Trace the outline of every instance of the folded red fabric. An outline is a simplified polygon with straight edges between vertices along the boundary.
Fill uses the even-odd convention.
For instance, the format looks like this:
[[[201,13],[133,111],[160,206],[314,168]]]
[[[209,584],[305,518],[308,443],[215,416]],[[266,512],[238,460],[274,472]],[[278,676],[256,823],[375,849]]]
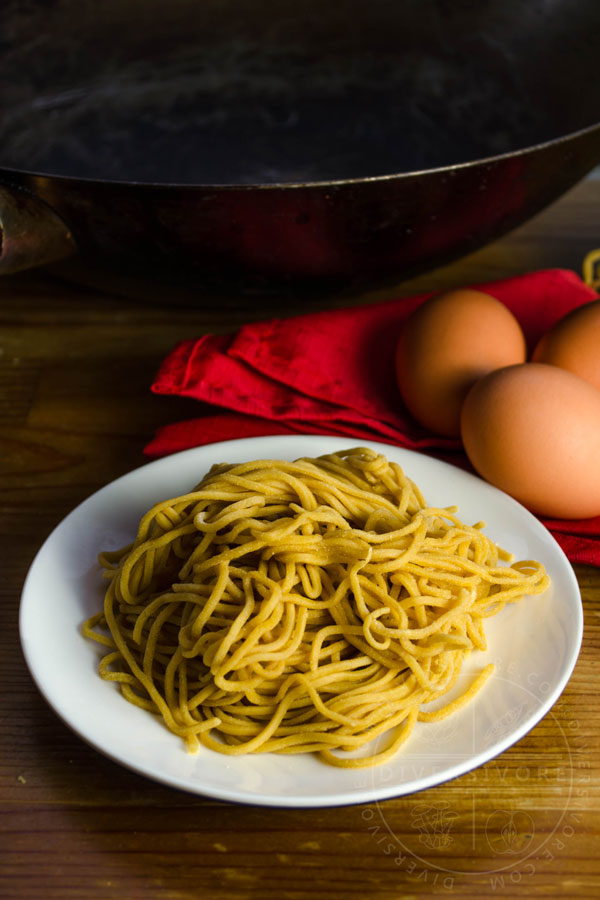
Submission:
[[[209,405],[201,418],[162,427],[145,449],[148,456],[157,457],[190,447],[234,438],[281,433],[322,433],[365,442],[375,440],[423,451],[469,468],[458,441],[432,434],[415,422],[402,404],[395,380],[394,355],[398,334],[406,317],[431,293],[374,304],[248,324],[232,335],[206,335],[181,342],[162,363],[152,388],[156,393],[192,397]],[[573,271],[554,269],[472,286],[487,292],[505,304],[520,321],[530,349],[555,322],[573,308],[598,297]],[[544,520],[572,561],[600,565],[600,517],[582,521]]]

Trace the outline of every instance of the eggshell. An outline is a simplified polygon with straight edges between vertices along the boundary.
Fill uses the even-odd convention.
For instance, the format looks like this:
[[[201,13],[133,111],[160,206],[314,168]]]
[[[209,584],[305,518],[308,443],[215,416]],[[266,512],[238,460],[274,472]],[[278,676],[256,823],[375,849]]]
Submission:
[[[575,309],[561,319],[540,339],[532,355],[533,361],[555,365],[573,372],[588,381],[600,391],[600,300],[589,302]]]
[[[464,398],[474,381],[496,368],[525,361],[527,345],[518,321],[502,303],[490,295],[472,289],[458,289],[430,298],[420,305],[408,319],[399,337],[396,354],[396,375],[400,393],[408,410],[422,425],[439,434],[453,436],[460,435],[460,411]]]
[[[600,514],[600,391],[571,372],[548,364],[526,363],[503,368],[487,375],[472,387],[463,405],[461,420],[461,430],[464,447],[473,466],[482,477],[515,498],[535,513],[557,518],[584,518]]]

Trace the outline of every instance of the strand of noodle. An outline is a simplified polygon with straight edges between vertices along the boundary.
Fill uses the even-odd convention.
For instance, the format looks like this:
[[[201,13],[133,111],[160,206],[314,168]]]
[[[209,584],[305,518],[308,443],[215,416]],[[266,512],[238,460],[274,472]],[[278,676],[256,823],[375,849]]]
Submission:
[[[454,700],[443,707],[435,711],[427,712],[421,709],[418,714],[418,721],[431,722],[441,721],[467,704],[472,698],[482,687],[495,669],[494,665],[490,663],[479,674],[467,690]]]
[[[169,727],[177,732],[177,725],[168,705],[153,683],[148,680],[143,671],[138,665],[131,653],[126,643],[121,636],[113,612],[112,606],[114,594],[112,583],[107,593],[104,611],[105,618],[120,656],[125,661],[134,677],[147,692],[154,705],[163,717]],[[206,728],[214,728],[219,724],[218,719],[205,723]]]

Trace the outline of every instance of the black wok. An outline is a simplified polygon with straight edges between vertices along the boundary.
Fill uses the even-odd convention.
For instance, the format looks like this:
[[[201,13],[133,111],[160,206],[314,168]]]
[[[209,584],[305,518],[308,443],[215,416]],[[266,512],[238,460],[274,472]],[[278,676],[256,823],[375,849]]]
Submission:
[[[107,271],[167,285],[185,285],[201,299],[203,289],[231,296],[327,295],[400,280],[468,253],[520,224],[577,182],[600,160],[600,82],[598,64],[599,0],[298,0],[116,0],[100,4],[95,0],[4,0],[0,66],[0,211],[3,235],[1,269],[8,272],[51,262],[61,274],[92,281]]]

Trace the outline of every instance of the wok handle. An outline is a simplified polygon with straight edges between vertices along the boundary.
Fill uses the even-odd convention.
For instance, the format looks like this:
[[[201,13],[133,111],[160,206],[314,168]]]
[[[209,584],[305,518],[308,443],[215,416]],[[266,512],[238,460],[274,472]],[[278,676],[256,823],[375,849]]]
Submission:
[[[51,207],[38,198],[22,190],[4,185],[0,185],[0,274],[13,273],[58,261],[72,255],[76,250],[76,245],[67,226]]]

